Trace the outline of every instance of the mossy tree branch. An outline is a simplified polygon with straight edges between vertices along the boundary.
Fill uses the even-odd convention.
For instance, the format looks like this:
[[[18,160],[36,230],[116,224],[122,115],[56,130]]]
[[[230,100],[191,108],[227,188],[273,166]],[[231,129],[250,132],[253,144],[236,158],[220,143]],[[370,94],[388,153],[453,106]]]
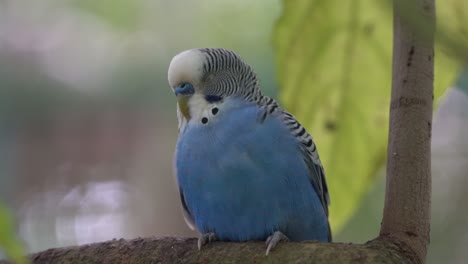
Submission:
[[[269,256],[265,256],[265,247],[264,242],[230,243],[226,242],[218,242],[208,245],[198,252],[197,245],[197,240],[193,238],[182,238],[166,237],[164,238],[141,238],[130,240],[123,239],[80,246],[51,249],[31,255],[32,262],[36,264],[67,263],[71,264],[80,263],[95,264],[108,263],[214,263],[220,264],[225,263],[361,263],[378,263],[382,264],[391,263],[412,263],[412,257],[407,255],[407,250],[399,246],[384,240],[377,240],[361,245],[338,243],[316,243],[312,242],[292,243],[281,243]],[[1,260],[0,264],[6,264]]]

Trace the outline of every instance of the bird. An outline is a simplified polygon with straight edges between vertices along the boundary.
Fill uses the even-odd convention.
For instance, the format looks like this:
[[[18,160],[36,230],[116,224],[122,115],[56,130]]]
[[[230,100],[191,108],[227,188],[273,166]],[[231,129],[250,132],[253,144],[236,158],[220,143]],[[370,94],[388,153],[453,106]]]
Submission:
[[[174,166],[184,219],[190,228],[199,232],[198,249],[213,241],[265,241],[267,255],[282,241],[303,241],[308,240],[331,242],[332,238],[328,215],[328,208],[330,201],[324,170],[315,144],[311,136],[292,114],[283,109],[274,99],[263,94],[257,76],[252,67],[233,51],[222,48],[196,48],[183,51],[173,57],[168,68],[168,82],[177,99],[178,137],[174,157]]]

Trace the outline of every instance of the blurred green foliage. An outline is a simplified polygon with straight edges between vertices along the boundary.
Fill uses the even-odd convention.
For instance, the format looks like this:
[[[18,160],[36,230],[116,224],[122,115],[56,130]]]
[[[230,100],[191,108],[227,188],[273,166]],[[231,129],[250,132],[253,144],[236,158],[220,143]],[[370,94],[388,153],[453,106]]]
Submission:
[[[13,225],[13,220],[8,210],[0,204],[0,248],[14,263],[21,264],[27,263],[25,256],[23,247],[21,243],[17,239],[14,231],[15,229]]]
[[[444,52],[450,55],[454,58],[461,61],[462,63],[466,63],[468,59],[468,1],[464,0],[437,0],[437,26],[438,30],[437,35],[437,40]]]
[[[143,8],[141,1],[137,0],[127,1],[129,0],[102,0],[98,1],[88,0],[75,0],[71,2],[75,5],[75,6],[91,13],[99,17],[106,19],[109,23],[113,25],[117,28],[128,30],[132,30],[136,29],[139,24],[139,20],[141,17],[142,8]]]
[[[277,56],[276,61],[280,91],[280,98],[283,103],[309,130],[315,138],[325,168],[331,198],[330,221],[335,233],[339,231],[356,211],[364,195],[374,183],[378,171],[385,164],[388,127],[388,113],[390,98],[392,54],[392,13],[390,8],[382,3],[369,0],[343,2],[319,0],[311,1],[283,1],[284,8],[283,13],[276,26],[274,41]],[[435,100],[439,98],[455,76],[457,65],[438,48],[436,54]]]

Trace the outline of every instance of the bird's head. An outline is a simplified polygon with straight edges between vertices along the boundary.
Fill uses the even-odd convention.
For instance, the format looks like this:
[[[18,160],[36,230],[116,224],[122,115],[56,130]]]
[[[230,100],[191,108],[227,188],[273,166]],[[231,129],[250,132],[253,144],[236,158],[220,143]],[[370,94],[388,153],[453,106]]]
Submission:
[[[230,96],[239,96],[252,101],[261,95],[260,89],[258,89],[258,82],[255,74],[249,65],[245,64],[241,58],[233,52],[225,49],[217,48],[205,48],[203,49],[193,49],[184,51],[175,56],[170,63],[168,71],[168,80],[171,87],[177,98],[179,110],[186,120],[190,120],[193,111],[196,104],[189,103],[194,100],[203,100],[208,104],[218,102]]]

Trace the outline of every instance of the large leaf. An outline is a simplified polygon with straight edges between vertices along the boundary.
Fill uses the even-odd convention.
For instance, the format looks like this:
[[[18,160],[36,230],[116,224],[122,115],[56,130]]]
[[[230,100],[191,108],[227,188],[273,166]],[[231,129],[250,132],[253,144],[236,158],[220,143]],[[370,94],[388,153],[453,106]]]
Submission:
[[[15,235],[13,223],[12,219],[7,209],[0,204],[0,251],[2,251],[13,261],[18,264],[27,263],[22,245],[17,239]]]
[[[325,169],[331,198],[330,221],[335,232],[339,230],[356,210],[363,196],[374,181],[378,170],[382,168],[386,160],[386,149],[388,130],[388,113],[391,87],[392,15],[391,9],[377,1],[369,0],[354,1],[324,0],[284,0],[283,4],[284,10],[276,26],[274,37],[277,70],[280,87],[280,98],[285,108],[292,112],[314,137]],[[436,97],[440,96],[454,76],[455,65],[441,55],[437,53],[436,80]]]

